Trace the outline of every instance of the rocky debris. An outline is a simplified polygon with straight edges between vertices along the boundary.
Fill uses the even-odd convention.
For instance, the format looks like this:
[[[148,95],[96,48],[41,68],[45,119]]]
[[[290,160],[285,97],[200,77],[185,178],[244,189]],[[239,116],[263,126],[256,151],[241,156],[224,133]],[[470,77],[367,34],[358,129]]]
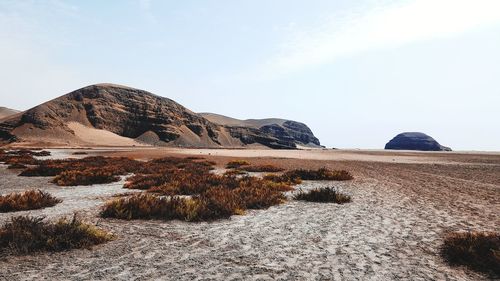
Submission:
[[[272,148],[283,149],[291,149],[296,148],[296,142],[320,144],[306,125],[291,121],[286,121],[282,124],[261,129],[242,126],[226,126],[209,121],[201,115],[195,113],[170,99],[158,96],[146,91],[113,84],[98,84],[82,88],[18,114],[3,119],[0,125],[0,138],[12,140],[34,139],[44,137],[65,139],[66,143],[70,144],[78,141],[75,132],[67,125],[72,122],[77,122],[91,128],[105,130],[120,136],[127,137],[142,142],[154,145],[166,145],[188,147],[230,147],[243,146],[256,143]]]
[[[408,150],[431,151],[451,151],[450,147],[441,146],[436,140],[429,136],[423,133],[417,132],[405,132],[398,135],[391,140],[386,144],[385,149],[400,150]]]

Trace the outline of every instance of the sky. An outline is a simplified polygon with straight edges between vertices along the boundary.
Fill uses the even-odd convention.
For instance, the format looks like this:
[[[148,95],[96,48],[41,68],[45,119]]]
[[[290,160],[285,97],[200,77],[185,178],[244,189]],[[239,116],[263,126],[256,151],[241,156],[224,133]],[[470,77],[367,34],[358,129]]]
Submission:
[[[0,0],[0,106],[24,110],[87,85],[99,83],[115,83],[142,89],[174,100],[196,112],[213,112],[241,119],[279,117],[306,123],[326,147],[380,149],[399,132],[418,131],[429,134],[442,144],[457,150],[483,150],[500,151],[500,1],[494,0],[317,0],[309,1],[287,0],[261,0],[163,1],[146,0],[74,1],[50,0],[44,1]]]

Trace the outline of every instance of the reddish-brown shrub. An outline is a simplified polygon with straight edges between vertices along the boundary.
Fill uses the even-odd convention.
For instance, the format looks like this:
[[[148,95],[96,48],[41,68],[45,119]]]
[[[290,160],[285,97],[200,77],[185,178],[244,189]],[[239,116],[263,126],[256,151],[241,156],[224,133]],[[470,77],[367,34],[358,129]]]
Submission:
[[[248,172],[279,172],[284,171],[284,169],[273,165],[267,164],[265,165],[252,165],[240,167],[242,168],[240,169]]]
[[[311,170],[299,169],[288,171],[283,174],[283,177],[291,179],[298,178],[305,180],[331,180],[340,181],[349,180],[353,179],[352,175],[348,171],[342,170],[330,170],[326,168],[321,168],[317,170]]]
[[[115,171],[104,168],[90,168],[83,170],[76,170],[64,171],[59,174],[54,178],[52,182],[60,186],[70,186],[85,185],[102,184],[114,182],[121,180],[119,176],[114,175]]]
[[[0,212],[8,212],[39,209],[47,207],[51,207],[63,201],[54,197],[50,194],[46,192],[39,190],[29,190],[23,192],[15,193],[11,193],[6,195],[0,196]]]
[[[327,187],[323,188],[318,188],[305,192],[301,191],[293,196],[295,200],[301,200],[313,202],[328,203],[333,203],[342,204],[347,203],[352,201],[350,196],[339,192],[339,191],[332,187]]]
[[[54,223],[50,222],[44,222],[42,218],[37,218],[25,216],[19,216],[17,217],[12,217],[10,221],[4,224],[0,229],[0,253],[25,254],[34,252],[45,251],[53,252],[79,248],[89,248],[94,245],[101,244],[113,239],[114,237],[104,231],[83,222],[75,217],[70,221],[62,219]]]
[[[13,163],[15,164],[11,164],[6,168],[11,169],[23,169],[27,168],[27,166],[23,164],[17,163]]]
[[[442,257],[449,263],[454,266],[461,265],[466,266],[474,270],[485,273],[490,274],[493,279],[500,277],[500,233],[492,232],[456,232],[452,233],[449,233],[445,238],[440,250]]]
[[[248,161],[244,160],[234,160],[232,161],[231,161],[226,164],[226,168],[229,169],[237,169],[243,166],[251,165],[250,164]]]

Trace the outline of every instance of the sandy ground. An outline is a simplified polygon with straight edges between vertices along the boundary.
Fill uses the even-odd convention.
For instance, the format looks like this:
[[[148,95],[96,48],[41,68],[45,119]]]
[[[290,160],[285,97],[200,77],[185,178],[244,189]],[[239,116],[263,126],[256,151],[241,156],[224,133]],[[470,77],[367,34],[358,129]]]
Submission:
[[[92,154],[125,155],[142,158],[181,154],[204,155],[220,164],[232,158],[250,157],[250,161],[256,163],[274,163],[287,168],[304,167],[316,168],[324,166],[351,170],[356,179],[349,182],[306,182],[296,188],[306,189],[324,185],[335,186],[352,195],[354,202],[342,205],[299,202],[291,200],[284,204],[211,223],[190,223],[178,221],[125,221],[97,218],[99,206],[111,195],[124,192],[120,183],[87,187],[58,187],[48,183],[49,178],[22,178],[0,166],[0,194],[34,187],[44,189],[63,199],[64,203],[39,211],[0,214],[0,224],[14,215],[30,213],[55,218],[69,215],[78,210],[84,218],[118,235],[118,239],[90,250],[76,250],[60,253],[16,257],[10,256],[0,258],[0,279],[17,280],[86,280],[90,279],[123,280],[161,279],[166,280],[486,280],[485,276],[460,268],[451,268],[440,259],[437,252],[446,231],[467,230],[485,230],[500,231],[500,154],[455,153],[451,154],[402,152],[398,153],[375,151],[320,151],[298,152],[226,150],[157,150],[146,149],[105,151],[93,149]],[[71,153],[66,150],[58,150],[53,154],[59,158]]]

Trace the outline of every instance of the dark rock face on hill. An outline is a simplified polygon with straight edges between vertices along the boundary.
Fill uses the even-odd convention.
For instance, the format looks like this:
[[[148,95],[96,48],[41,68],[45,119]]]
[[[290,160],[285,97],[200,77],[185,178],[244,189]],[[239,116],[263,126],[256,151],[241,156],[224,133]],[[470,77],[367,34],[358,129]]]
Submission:
[[[302,123],[294,121],[274,118],[264,119],[255,119],[241,120],[213,113],[199,113],[204,117],[212,122],[226,126],[237,127],[243,127],[256,129],[266,134],[269,134],[273,136],[283,143],[293,143],[305,146],[310,146],[317,147],[321,146],[319,141],[308,126]]]
[[[435,140],[431,137],[423,133],[417,132],[407,132],[399,134],[386,144],[385,149],[400,150],[408,150],[431,151],[452,151],[449,147],[442,146]]]
[[[68,144],[79,144],[78,134],[73,130],[85,128],[104,130],[119,136],[128,138],[142,142],[152,142],[156,145],[166,145],[188,147],[239,147],[251,144],[261,144],[272,148],[283,149],[296,149],[295,138],[309,141],[307,134],[312,134],[305,125],[298,123],[284,126],[285,131],[264,130],[245,127],[231,126],[225,126],[211,122],[202,116],[191,111],[172,100],[149,93],[145,91],[117,85],[107,84],[100,84],[85,87],[40,105],[15,116],[3,119],[0,125],[0,138],[13,140],[40,139],[46,138],[48,142],[56,139]],[[287,127],[298,128],[293,131]],[[81,124],[75,127],[74,123]]]

